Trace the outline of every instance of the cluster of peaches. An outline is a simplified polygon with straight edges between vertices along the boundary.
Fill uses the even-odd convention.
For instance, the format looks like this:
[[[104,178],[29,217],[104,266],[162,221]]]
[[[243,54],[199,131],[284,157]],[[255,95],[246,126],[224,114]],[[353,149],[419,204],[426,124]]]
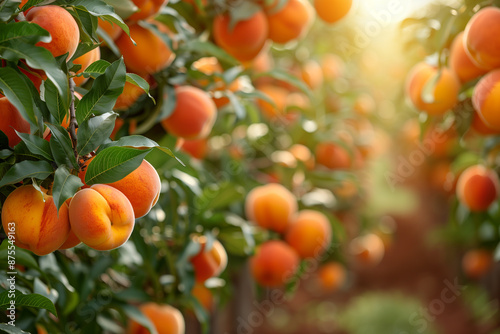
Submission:
[[[500,78],[500,8],[489,6],[481,9],[474,14],[467,23],[465,30],[456,35],[449,49],[448,66],[437,67],[424,62],[418,63],[408,75],[406,85],[406,95],[417,109],[437,118],[452,110],[456,112],[454,125],[443,135],[457,137],[455,126],[470,120],[471,133],[482,137],[500,135],[499,93]],[[454,177],[453,187],[460,203],[472,212],[485,212],[498,200],[500,189],[500,181],[494,166],[488,162],[473,165],[459,172],[458,177]],[[492,255],[490,251],[479,249],[468,252],[462,261],[464,270],[470,277],[477,278],[484,274],[492,264]]]
[[[297,40],[305,36],[311,25],[314,18],[314,9],[308,0],[291,0],[279,5],[277,1],[255,1],[255,13],[248,18],[234,22],[229,10],[210,8],[215,5],[202,1],[204,8],[198,8],[196,2],[189,0],[184,0],[200,12],[213,11],[212,37],[215,43],[246,67],[270,67],[266,51],[270,41],[281,44]],[[176,106],[170,115],[159,121],[165,130],[179,139],[177,146],[199,157],[203,155],[203,147],[217,117],[216,111],[229,103],[229,99],[222,93],[225,91],[236,92],[244,86],[240,76],[231,82],[225,82],[222,78],[223,68],[216,57],[204,57],[191,64],[192,69],[215,78],[214,80],[199,79],[192,85],[183,84],[175,87]],[[168,67],[174,59],[174,55],[165,38],[159,37],[158,32],[166,34],[175,42],[175,35],[162,23],[153,19],[168,2],[163,0],[141,1],[133,1],[140,10],[128,18],[126,22],[130,29],[130,38],[118,27],[100,19],[99,25],[114,42],[122,55],[128,71],[138,74],[150,83],[154,81],[152,75]],[[330,1],[317,0],[314,4],[318,14],[325,22],[334,23],[344,17],[349,11],[353,1]],[[125,110],[135,103],[144,92],[137,86],[127,83],[114,108],[117,111]],[[301,74],[305,82],[312,81],[318,76],[310,73],[321,69],[317,63],[305,64]],[[266,101],[258,101],[264,115],[274,117],[281,106],[275,110]],[[274,102],[275,89],[269,85],[257,88],[270,97]],[[155,27],[157,31],[144,27],[140,21],[145,21]],[[133,132],[136,124],[131,120],[129,131]],[[116,126],[121,127],[124,121],[119,118]]]
[[[310,262],[312,268],[319,268],[315,276],[320,287],[325,291],[334,291],[342,287],[346,280],[347,274],[345,267],[340,262],[328,260],[332,247],[332,226],[328,217],[320,211],[305,209],[299,211],[296,196],[283,186],[277,183],[272,183],[267,185],[259,186],[248,193],[245,203],[245,210],[247,218],[261,228],[275,234],[277,237],[264,242],[258,246],[255,253],[250,259],[251,272],[256,282],[265,287],[280,287],[295,280],[298,272],[300,261]],[[349,244],[349,253],[357,264],[364,266],[371,266],[379,263],[385,253],[385,244],[378,235],[371,233],[354,238]]]
[[[50,42],[39,42],[35,45],[43,47],[49,51],[55,58],[67,54],[68,62],[75,53],[79,44],[80,36],[78,24],[69,12],[61,7],[53,5],[46,6],[29,8],[24,12],[26,21],[37,24],[49,32],[53,37]],[[19,143],[21,139],[15,132],[30,133],[30,125],[28,121],[24,119],[20,113],[6,97],[0,94],[0,109],[2,113],[2,119],[0,122],[0,129],[8,138],[9,146],[13,147]],[[42,83],[47,77],[43,71],[31,69],[23,62],[19,68],[33,83],[39,92]],[[100,58],[100,52],[98,47],[91,51],[73,60],[73,64],[83,66],[78,72],[80,72],[93,62]],[[80,84],[84,83],[85,78],[81,77],[74,77],[75,83]],[[23,0],[19,7],[22,8],[27,2],[27,0]],[[69,121],[66,117],[66,126],[69,126]],[[47,135],[45,139],[49,139]]]
[[[146,215],[158,199],[160,191],[160,180],[156,171],[147,161],[143,161],[138,168],[121,180],[107,185],[97,184],[90,187],[85,186],[59,208],[55,206],[50,187],[38,189],[33,185],[23,185],[11,192],[2,206],[2,222],[5,229],[9,223],[15,222],[15,241],[17,246],[28,249],[39,255],[44,255],[59,249],[74,247],[81,242],[95,249],[102,250],[114,249],[127,241],[134,227],[135,219]],[[25,11],[26,20],[37,24],[47,30],[53,37],[49,43],[39,42],[38,45],[50,51],[55,58],[68,53],[67,59],[71,58],[78,47],[79,35],[79,26],[69,12],[62,7],[50,5],[31,8]],[[30,133],[30,125],[19,113],[6,97],[1,97],[0,103],[3,118],[0,129],[8,136],[10,146],[14,146],[21,141],[15,131]],[[97,48],[73,61],[84,68],[99,58],[99,49]],[[38,72],[30,73],[26,71],[38,90],[44,75]],[[85,167],[83,167],[79,176],[84,184]],[[76,83],[81,83],[82,77],[75,77]],[[45,139],[51,140],[48,134]]]
[[[3,204],[1,216],[3,226],[6,231],[9,223],[15,222],[15,242],[17,246],[27,249],[38,255],[45,255],[60,249],[67,249],[83,243],[97,250],[110,250],[118,247],[127,241],[133,230],[136,218],[146,215],[157,202],[161,188],[160,179],[156,170],[144,159],[140,166],[121,180],[108,184],[96,184],[89,187],[85,186],[63,204],[58,210],[50,193],[50,189],[38,189],[33,185],[23,185],[11,192]],[[79,174],[84,181],[85,170]]]
[[[259,6],[253,15],[231,27],[231,16],[227,13],[216,15],[213,22],[213,31],[215,43],[243,63],[253,60],[265,46],[268,40],[280,44],[284,44],[302,38],[308,31],[313,21],[315,13],[326,22],[332,24],[343,18],[349,11],[352,5],[352,1],[342,1],[314,0],[314,9],[308,0],[291,0],[282,5],[276,0],[260,0],[256,2]],[[188,1],[194,4],[193,0]]]
[[[206,236],[193,236],[191,241],[199,245],[200,250],[193,256],[189,260],[193,267],[195,276],[195,284],[191,290],[191,294],[204,309],[208,311],[213,310],[215,304],[214,297],[210,289],[205,286],[205,281],[212,277],[219,276],[226,267],[228,259],[226,251],[220,242],[215,239],[211,241]],[[181,312],[176,308],[167,304],[160,304],[153,302],[149,302],[139,305],[140,310],[150,321],[159,333],[164,333],[181,334],[185,333],[185,321]],[[127,333],[135,334],[146,333],[146,327],[131,319],[128,324]]]

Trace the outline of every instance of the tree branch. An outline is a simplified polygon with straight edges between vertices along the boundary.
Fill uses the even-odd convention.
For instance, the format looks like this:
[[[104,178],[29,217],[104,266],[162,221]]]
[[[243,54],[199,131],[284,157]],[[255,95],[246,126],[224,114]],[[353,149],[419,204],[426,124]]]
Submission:
[[[73,78],[69,78],[70,96],[69,116],[70,118],[69,124],[68,131],[70,135],[72,143],[74,154],[79,164],[81,163],[78,160],[79,156],[77,150],[77,140],[76,129],[78,128],[78,124],[76,118],[76,114],[74,102],[75,97],[74,96],[75,82],[74,84]]]

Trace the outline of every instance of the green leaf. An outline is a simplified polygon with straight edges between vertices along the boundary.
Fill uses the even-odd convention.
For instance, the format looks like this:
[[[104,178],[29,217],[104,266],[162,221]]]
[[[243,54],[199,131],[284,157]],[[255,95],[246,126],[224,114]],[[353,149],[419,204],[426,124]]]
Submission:
[[[181,160],[177,158],[169,148],[161,146],[155,146],[154,148],[174,158],[183,166],[185,166],[185,165]]]
[[[244,107],[240,102],[240,101],[234,93],[230,91],[228,91],[225,93],[229,99],[230,102],[234,109],[234,111],[238,119],[244,119],[246,116],[246,111]]]
[[[11,167],[0,181],[0,187],[9,184],[14,184],[23,180],[27,178],[33,178],[43,180],[47,178],[50,174],[54,172],[51,164],[46,161],[41,160],[37,161],[32,161],[26,160],[21,162],[17,163]]]
[[[50,145],[51,149],[55,162],[59,165],[65,165],[63,164],[71,165],[75,168],[79,167],[72,147],[72,143],[69,134],[66,129],[60,125],[48,124],[47,125],[51,131],[51,136]]]
[[[104,0],[107,4],[113,7],[115,11],[120,17],[127,18],[139,9],[138,8],[131,0]]]
[[[15,262],[19,265],[23,265],[29,268],[37,269],[39,268],[38,264],[32,254],[32,253],[22,248],[16,247],[15,250]],[[0,263],[2,266],[2,268],[8,268],[8,256],[9,248],[8,250],[9,243],[6,241],[0,245]]]
[[[31,134],[21,133],[16,131],[17,134],[22,140],[33,154],[39,155],[50,161],[54,161],[51,151],[49,142],[46,140],[37,136]]]
[[[112,64],[108,62],[108,61],[100,59],[89,65],[83,72],[84,73],[89,73],[94,77],[96,77],[100,75],[100,74],[104,74],[107,68]]]
[[[200,54],[200,56],[212,56],[216,57],[219,61],[235,66],[237,66],[239,63],[236,59],[226,52],[226,51],[210,42],[202,41],[198,39],[190,39],[184,47],[188,51],[195,53]]]
[[[50,35],[47,31],[37,24],[25,21],[6,24],[1,24],[0,35],[0,44],[4,43],[8,41],[22,41],[34,44],[40,41],[48,43],[51,40]]]
[[[21,114],[23,118],[29,122],[34,128],[37,124],[35,116],[33,100],[32,97],[31,92],[21,73],[9,67],[0,68],[0,88],[9,101],[14,105]]]
[[[156,103],[154,99],[150,94],[149,92],[150,86],[148,82],[140,76],[136,74],[132,73],[127,73],[126,76],[126,81],[135,85],[139,87],[145,91],[152,100]]]
[[[311,100],[311,92],[308,86],[301,80],[295,76],[281,69],[276,68],[270,71],[262,73],[256,76],[256,78],[261,77],[270,77],[279,80],[284,81],[300,89],[303,93],[307,94]]]
[[[163,98],[161,107],[157,119],[159,121],[164,119],[170,116],[173,112],[174,111],[177,104],[177,96],[174,87],[170,85],[165,85],[163,88],[163,94],[164,98]]]
[[[54,181],[53,185],[52,194],[54,202],[58,210],[63,204],[67,199],[73,197],[76,192],[84,185],[81,181],[79,177],[71,174],[67,167],[63,165],[58,168],[55,173]]]
[[[103,143],[105,139],[109,138],[114,128],[117,115],[115,112],[105,113],[105,114],[93,117],[80,124],[77,135],[77,151],[79,155],[83,156],[93,151]]]
[[[76,7],[73,11],[69,11],[79,25],[81,29],[80,34],[80,38],[82,43],[87,43],[92,42],[95,38],[97,41],[97,37],[95,31],[98,25],[97,18],[93,16],[85,10]],[[76,59],[75,55],[73,55],[72,59]]]
[[[8,137],[7,136],[4,132],[0,130],[0,149],[9,149]]]
[[[17,10],[19,5],[20,5],[20,0],[12,0],[10,1],[6,1],[0,2],[0,21],[6,21],[10,19],[16,11]]]
[[[234,183],[230,182],[225,182],[220,184],[213,184],[203,189],[202,195],[199,198],[196,203],[196,209],[198,213],[202,213],[208,210],[213,210],[225,207],[234,202],[243,199],[245,195],[244,189],[238,185]]]
[[[24,331],[17,327],[10,325],[2,323],[0,323],[0,331],[2,331],[9,334],[31,334],[28,332]],[[8,0],[7,2],[9,2]]]
[[[210,316],[207,310],[205,309],[197,298],[191,294],[190,293],[187,297],[189,304],[193,309],[195,313],[196,317],[201,324],[206,324],[209,322]]]
[[[238,5],[230,7],[230,20],[229,29],[232,30],[238,22],[242,21],[247,20],[257,13],[257,12],[261,10],[261,6],[256,3],[248,1],[243,1],[238,3]]]
[[[57,317],[57,311],[53,303],[48,298],[38,294],[28,294],[26,295],[16,290],[15,297],[14,299],[16,308],[21,306],[22,307],[31,307],[39,309],[45,309],[47,310]],[[7,290],[0,294],[0,309],[6,309],[10,304],[11,298],[9,298],[10,291]]]
[[[151,334],[158,334],[155,327],[147,317],[137,308],[133,306],[124,304],[122,307],[123,310],[127,316],[129,318],[144,326]]]
[[[107,21],[113,22],[119,26],[129,35],[129,29],[120,16],[116,14],[112,6],[108,5],[106,2],[99,0],[77,0],[71,3],[76,8],[87,11],[93,16],[97,16]]]
[[[198,242],[196,242],[191,238],[181,254],[178,258],[175,264],[178,274],[186,289],[190,292],[195,283],[193,264],[188,260],[200,252],[201,248],[201,244]],[[208,239],[206,246],[208,250],[209,244],[214,240]]]
[[[0,159],[4,160],[5,159],[6,159],[12,155],[14,153],[9,149],[0,149]]]
[[[96,31],[98,36],[117,57],[121,56],[121,54],[113,39],[108,35],[106,31],[100,27],[98,26]]]
[[[139,167],[145,157],[152,149],[143,150],[126,147],[113,146],[105,149],[95,156],[88,166],[85,177],[85,184],[90,185],[100,183],[110,183],[118,181]]]
[[[430,78],[428,79],[423,88],[421,94],[422,101],[425,103],[434,103],[435,101],[435,88],[441,76],[442,72],[441,68]]]
[[[73,292],[76,290],[69,282],[67,276],[63,272],[61,268],[61,264],[57,260],[56,256],[52,252],[44,256],[39,257],[38,262],[39,260],[40,271],[55,278],[59,282],[63,284],[68,291]]]
[[[56,86],[50,81],[46,81],[45,84],[45,90],[44,95],[47,106],[50,113],[54,119],[55,123],[61,124],[68,113],[69,105],[65,105],[64,102],[59,93]],[[67,99],[68,104],[70,99]]]
[[[154,22],[153,20],[150,24],[150,22],[143,20],[138,23],[141,27],[142,27],[148,30],[149,30],[158,36],[168,47],[168,49],[173,50],[175,49],[173,41],[170,35],[159,29],[158,26],[159,21]]]
[[[12,41],[10,40],[0,44],[0,57],[16,63],[19,59],[25,59],[28,66],[32,68],[43,70],[49,79],[56,86],[60,96],[66,99],[63,104],[68,104],[67,100],[69,99],[69,85],[67,75],[61,69],[52,55],[47,49],[30,44],[23,41]]]
[[[113,63],[106,69],[105,73],[97,77],[94,81],[91,89],[83,97],[78,105],[76,112],[77,122],[82,123],[89,118],[91,114],[99,115],[111,111],[113,108],[117,98],[122,93],[126,78],[126,69],[122,58]]]
[[[21,9],[21,11],[24,11],[43,2],[47,1],[45,0],[28,0]]]
[[[143,148],[145,147],[150,148],[154,147],[159,146],[156,142],[146,137],[139,135],[130,135],[132,136],[127,136],[121,137],[118,141],[114,141],[103,145],[102,149],[113,146],[121,146],[128,147]]]

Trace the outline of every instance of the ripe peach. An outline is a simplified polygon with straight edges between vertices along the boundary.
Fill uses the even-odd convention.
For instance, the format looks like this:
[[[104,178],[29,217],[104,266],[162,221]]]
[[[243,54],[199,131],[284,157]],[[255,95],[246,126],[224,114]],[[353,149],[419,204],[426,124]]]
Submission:
[[[474,110],[473,119],[471,124],[471,128],[478,134],[484,136],[496,135],[500,134],[500,129],[498,130],[493,129],[486,124],[482,119],[480,115],[475,111]]]
[[[51,42],[46,43],[42,42],[39,42],[35,45],[44,47],[51,52],[54,57],[60,56],[69,53],[67,60],[71,58],[75,52],[79,43],[80,39],[79,27],[75,20],[68,11],[61,7],[52,5],[31,8],[26,16],[26,20],[33,23],[36,23],[49,32],[52,38]]]
[[[342,146],[333,142],[322,142],[317,145],[315,150],[316,160],[317,163],[326,167],[330,169],[348,169],[356,166],[355,165],[356,159],[359,158],[359,151],[353,148],[353,156]]]
[[[180,311],[172,306],[165,304],[157,304],[153,302],[149,302],[141,305],[139,308],[142,313],[152,322],[158,334],[185,334],[185,321]],[[128,326],[127,334],[144,334],[149,332],[145,327],[131,319]]]
[[[69,206],[69,215],[71,228],[75,234],[84,244],[97,250],[110,250],[119,247],[127,241],[131,234],[134,227],[135,220],[133,208],[126,196],[117,189],[107,185],[101,184],[96,184],[89,188],[83,189],[77,192],[72,199]]]
[[[470,81],[486,73],[487,71],[478,67],[471,59],[468,53],[466,52],[464,42],[464,32],[460,32],[455,38],[452,44],[450,49],[449,64],[451,69],[455,72],[462,83]]]
[[[307,110],[311,108],[311,104],[309,98],[304,93],[300,92],[292,92],[287,96],[286,100],[286,104],[288,113],[284,116],[287,118],[293,115],[298,113],[298,110]]]
[[[283,285],[292,279],[298,268],[300,259],[295,250],[286,243],[280,240],[270,240],[258,246],[255,253],[250,259],[250,266],[252,275],[256,282],[261,285],[267,287],[278,287]]]
[[[157,202],[161,191],[161,183],[159,175],[155,169],[147,160],[143,160],[140,166],[132,172],[120,180],[109,184],[108,185],[120,190],[128,199],[133,207],[135,218],[139,218],[145,216]]]
[[[37,324],[36,326],[37,332],[37,334],[48,334],[47,330],[43,327],[42,326]],[[26,2],[29,0],[24,0],[22,1]]]
[[[239,77],[227,85],[224,85],[221,89],[217,89],[214,93],[215,93],[213,99],[214,102],[217,108],[220,109],[224,107],[230,103],[230,99],[228,97],[224,96],[217,96],[218,92],[226,90],[233,93],[241,90],[243,86],[242,79],[242,77]]]
[[[314,0],[314,7],[318,16],[326,23],[332,24],[340,20],[347,15],[350,10],[352,6],[352,0]]]
[[[292,221],[286,233],[285,239],[290,246],[295,249],[298,254],[301,258],[317,258],[325,252],[330,245],[332,236],[332,228],[329,220],[325,215],[320,212],[312,210],[301,210]]]
[[[301,161],[305,165],[307,169],[311,170],[314,169],[315,164],[315,160],[313,155],[312,154],[312,153],[307,146],[300,144],[294,144],[288,149],[290,153],[294,156],[297,161]]]
[[[210,133],[217,117],[217,108],[212,100],[206,92],[198,88],[190,86],[181,86],[174,89],[177,97],[177,102],[174,110],[171,115],[161,121],[161,124],[165,130],[175,136],[187,139],[199,139],[207,137]]]
[[[267,19],[269,27],[269,31],[268,38],[277,43],[284,44],[293,40],[301,39],[308,31],[314,19],[314,11],[312,5],[306,0],[289,0],[285,5],[278,10],[272,8],[266,11]]]
[[[484,249],[473,249],[466,252],[462,259],[462,269],[466,275],[470,278],[474,279],[478,279],[485,275],[493,265],[493,256],[492,252]]]
[[[323,71],[321,67],[317,61],[310,59],[302,65],[301,70],[300,68],[300,73],[302,80],[306,83],[309,88],[313,89],[317,89],[322,85],[323,81]]]
[[[288,227],[293,217],[296,213],[298,209],[297,201],[294,195],[286,188],[279,184],[272,183],[265,185],[256,187],[249,192],[245,201],[245,211],[247,218],[263,228],[275,231],[275,232],[284,233]]]
[[[203,73],[208,76],[212,76],[217,74],[222,75],[223,69],[216,57],[203,57],[192,63],[192,68]],[[198,79],[197,82],[202,86],[207,86],[211,82],[207,79]],[[212,78],[217,86],[222,79],[218,77]]]
[[[376,103],[374,99],[371,95],[365,93],[360,95],[356,98],[356,99],[353,106],[353,110],[359,115],[362,116],[366,116],[372,114],[376,108]]]
[[[2,115],[0,121],[0,130],[6,134],[9,142],[9,146],[13,147],[21,142],[21,138],[17,135],[15,131],[26,133],[30,133],[30,126],[29,122],[25,120],[15,106],[8,101],[6,97],[0,97],[0,114]]]
[[[135,131],[137,126],[137,122],[135,119],[131,119],[126,122],[123,118],[117,117],[115,121],[115,125],[112,132],[110,136],[111,139],[115,140],[116,136],[118,132],[125,123],[128,126],[128,130],[127,134],[134,134]]]
[[[359,192],[359,187],[355,181],[351,179],[343,179],[345,180],[340,180],[333,190],[334,194],[341,200],[352,201],[352,200]]]
[[[322,265],[319,269],[317,273],[317,280],[319,284],[323,291],[330,292],[337,291],[345,282],[347,278],[347,274],[344,266],[337,262],[329,262]]]
[[[218,240],[214,240],[210,248],[207,248],[207,238],[204,236],[196,236],[193,240],[201,245],[200,251],[194,256],[190,260],[194,268],[196,282],[201,283],[212,277],[218,276],[223,272],[227,265],[228,259],[227,254],[222,244]]]
[[[168,3],[168,0],[132,0],[133,3],[138,7],[138,11],[133,14],[129,17],[128,16],[128,21],[135,21],[142,20],[153,17],[160,11],[162,7]]]
[[[143,160],[140,166],[123,178],[115,182],[107,184],[119,190],[125,195],[130,202],[133,208],[135,218],[140,218],[147,214],[156,203],[159,197],[161,189],[161,182],[158,173],[154,168],[147,160]],[[85,183],[86,168],[93,159],[93,157],[87,160],[79,172],[78,176],[84,184],[83,188],[89,188]]]
[[[257,11],[254,15],[247,19],[239,21],[234,27],[231,27],[231,18],[229,14],[222,14],[216,15],[213,24],[213,35],[215,43],[238,60],[242,62],[249,62],[257,56],[264,46],[268,35],[268,25],[266,17],[263,11]]]
[[[431,115],[440,115],[452,108],[457,104],[460,85],[459,80],[455,73],[446,67],[441,69],[440,77],[437,82],[433,81],[439,73],[438,68],[423,62],[414,66],[408,75],[405,88],[406,94],[415,107],[420,110],[426,112]],[[429,83],[434,85],[431,93],[433,101],[429,102],[424,101],[423,97],[424,89]]]
[[[21,2],[18,7],[19,8],[21,9],[29,0],[21,0]]]
[[[456,189],[455,190],[456,185],[457,177],[452,171],[450,162],[447,160],[443,160],[438,162],[433,165],[430,171],[430,182],[432,186],[446,194],[450,194],[455,193]]]
[[[456,191],[458,199],[461,203],[472,211],[485,211],[493,202],[497,200],[499,191],[499,178],[495,171],[484,166],[480,165],[473,165],[462,172],[458,179]]]
[[[27,70],[21,67],[19,67],[20,71],[27,76],[34,85],[37,90],[40,91],[40,87],[42,83],[42,81],[46,79],[47,77],[44,71],[36,69],[33,69],[26,65]],[[0,93],[0,97],[3,96]]]
[[[3,227],[5,232],[14,231],[15,241],[16,246],[29,250],[38,255],[46,255],[58,249],[66,240],[70,231],[70,224],[68,214],[68,207],[66,203],[62,205],[58,213],[52,196],[47,194],[45,189],[43,194],[31,185],[24,185],[11,192],[3,204],[1,216]]]
[[[198,60],[192,64],[193,68],[209,76],[213,75],[220,75],[223,73],[223,69],[218,61],[216,57],[203,57]],[[241,89],[242,85],[240,76],[239,77],[227,85],[220,76],[215,76],[214,78],[213,87],[209,88],[213,92],[221,92],[227,90],[235,92]],[[223,96],[221,97],[213,97],[214,102],[217,108],[222,108],[230,102],[229,98]],[[199,85],[206,86],[210,83],[208,79],[198,79]]]
[[[459,139],[457,131],[455,127],[451,127],[444,130],[439,128],[435,126],[431,126],[424,135],[423,143],[430,143],[433,148],[431,154],[432,157],[437,157],[437,158],[450,156],[453,152],[457,144]],[[420,142],[420,139],[416,140]]]
[[[270,120],[273,120],[285,115],[286,111],[288,91],[284,88],[269,84],[265,84],[257,87],[259,91],[268,96],[270,100],[274,103],[274,105],[267,101],[263,99],[257,99],[257,104],[264,117]]]
[[[268,47],[264,47],[261,51],[250,63],[246,63],[247,68],[251,68],[255,74],[258,74],[270,71],[274,66],[274,62],[272,58]],[[265,79],[263,78],[258,78],[261,79]]]
[[[58,248],[60,249],[67,249],[72,248],[80,244],[81,242],[71,229],[70,230],[68,237],[64,243]]]
[[[500,90],[500,69],[497,69],[490,72],[479,80],[479,81],[474,88],[472,99],[473,105],[475,109],[485,124],[493,130],[500,130],[500,114],[498,111],[500,104],[500,100],[499,96]]]
[[[118,97],[113,108],[115,110],[125,110],[132,106],[138,99],[141,96],[146,93],[143,89],[136,85],[126,81],[122,93]]]
[[[91,64],[96,61],[100,59],[100,48],[98,47],[94,49],[79,57],[72,61],[76,65],[81,65],[81,68],[74,74],[78,74],[81,73]],[[82,76],[78,77],[73,77],[74,83],[78,86],[80,86],[86,82],[89,79]]]
[[[179,138],[176,145],[180,150],[185,152],[194,158],[201,160],[205,157],[208,151],[208,140],[207,138],[192,140],[187,140]]]
[[[214,296],[211,290],[204,285],[200,283],[196,283],[192,289],[191,291],[191,295],[197,300],[204,309],[210,312],[213,310],[215,305]]]
[[[133,24],[129,26],[130,31],[130,37],[126,34],[122,33],[115,42],[123,56],[125,64],[129,70],[138,74],[143,75],[152,74],[160,71],[170,65],[173,60],[174,55],[162,38],[152,31],[137,24]],[[154,21],[149,22],[155,24],[159,31],[167,34],[171,32],[161,23]],[[134,46],[130,38],[131,37],[136,43]]]
[[[116,24],[98,18],[98,25],[113,41],[117,39],[120,34],[122,33],[122,29]],[[101,44],[105,46],[105,43]]]
[[[464,32],[464,40],[465,48],[473,62],[480,68],[487,70],[491,70],[500,67],[500,8],[489,6],[478,11],[468,22]]]
[[[326,81],[332,81],[342,76],[344,69],[344,63],[342,59],[338,56],[334,54],[326,54],[321,61],[321,67],[323,72],[323,76]]]
[[[370,233],[365,235],[357,237],[349,242],[349,251],[353,259],[357,265],[366,266],[374,266],[380,263],[385,253],[385,249],[384,244],[380,237],[374,233]]]

